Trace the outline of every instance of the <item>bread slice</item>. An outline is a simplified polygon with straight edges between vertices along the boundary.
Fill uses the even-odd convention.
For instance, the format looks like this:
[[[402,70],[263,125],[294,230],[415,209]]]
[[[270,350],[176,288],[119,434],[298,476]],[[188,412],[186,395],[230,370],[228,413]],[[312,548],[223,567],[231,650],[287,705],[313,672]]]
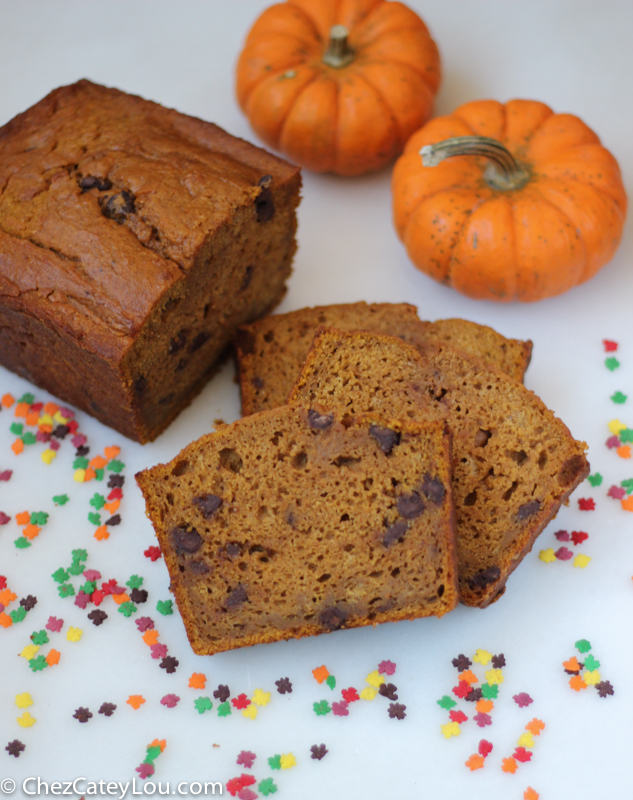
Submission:
[[[461,599],[467,605],[485,607],[503,593],[507,578],[533,545],[535,539],[590,470],[585,456],[586,444],[574,440],[566,426],[530,390],[500,372],[487,369],[481,361],[441,344],[422,358],[416,349],[393,337],[364,332],[345,333],[334,329],[320,329],[299,379],[288,397],[289,402],[302,402],[317,412],[351,415],[367,412],[416,421],[445,420],[453,435],[453,486]]]
[[[461,319],[452,319],[429,322],[420,321],[415,306],[404,303],[391,303],[370,304],[359,302],[302,309],[290,313],[269,316],[239,328],[235,342],[241,391],[242,415],[246,415],[283,404],[299,373],[312,342],[317,327],[326,326],[348,331],[365,330],[396,336],[423,352],[428,343],[447,342],[458,348],[482,358],[484,362],[522,381],[531,357],[532,342],[504,338],[491,328]]]
[[[170,573],[171,583],[194,652],[208,655],[234,648],[370,624],[443,614],[454,608],[458,600],[450,462],[450,438],[442,421],[427,423],[384,421],[375,414],[347,420],[345,426],[332,412],[323,415],[294,404],[244,418],[190,444],[172,462],[143,471],[136,476]]]

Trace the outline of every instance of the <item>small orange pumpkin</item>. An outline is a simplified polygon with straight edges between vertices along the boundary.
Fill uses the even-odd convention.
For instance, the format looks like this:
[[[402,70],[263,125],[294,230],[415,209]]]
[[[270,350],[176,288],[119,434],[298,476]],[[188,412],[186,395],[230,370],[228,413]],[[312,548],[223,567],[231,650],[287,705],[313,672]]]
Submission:
[[[299,164],[317,172],[330,172],[350,176],[381,168],[400,154],[409,136],[429,119],[440,79],[439,52],[423,21],[403,3],[383,0],[289,0],[264,10],[248,35],[236,69],[238,100],[257,134],[266,143]]]
[[[536,101],[514,100],[504,105],[494,100],[465,103],[450,115],[434,119],[412,136],[394,168],[392,181],[394,224],[412,262],[424,273],[470,297],[500,301],[535,301],[562,293],[591,277],[612,258],[620,240],[628,202],[616,160],[600,143],[598,136],[573,114],[555,114],[547,105]],[[439,164],[434,168],[422,165],[421,148],[424,160]]]

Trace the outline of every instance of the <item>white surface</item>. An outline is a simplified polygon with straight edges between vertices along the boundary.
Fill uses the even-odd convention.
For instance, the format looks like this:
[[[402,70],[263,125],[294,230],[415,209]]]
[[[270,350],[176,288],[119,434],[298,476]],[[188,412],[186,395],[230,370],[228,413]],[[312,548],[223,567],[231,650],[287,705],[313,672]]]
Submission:
[[[86,515],[95,484],[73,485],[69,441],[52,467],[43,466],[36,447],[16,459],[9,449],[11,413],[0,413],[0,469],[15,469],[10,483],[0,483],[0,508],[12,516],[20,510],[50,510],[52,494],[71,493],[70,505],[51,511],[51,520],[28,551],[15,550],[16,522],[0,527],[0,570],[19,597],[35,593],[40,601],[24,622],[0,633],[0,778],[131,780],[152,738],[167,738],[167,749],[156,761],[155,781],[223,781],[247,771],[234,762],[241,749],[258,755],[252,772],[258,779],[273,776],[281,799],[413,797],[518,800],[529,784],[545,798],[629,797],[633,778],[631,754],[633,565],[632,517],[604,495],[609,485],[633,476],[633,468],[605,448],[606,423],[615,416],[633,426],[633,244],[630,224],[615,259],[594,280],[558,298],[527,306],[474,302],[430,281],[412,267],[391,226],[389,169],[354,181],[305,173],[295,270],[281,311],[317,304],[362,300],[414,302],[426,319],[459,316],[491,325],[507,336],[534,340],[534,356],[526,381],[590,448],[591,469],[606,476],[600,489],[585,484],[575,495],[596,497],[597,511],[580,513],[574,501],[545,532],[510,581],[502,601],[484,611],[460,608],[445,618],[356,630],[203,658],[192,656],[178,614],[165,618],[155,612],[156,600],[168,598],[168,579],[163,561],[153,564],[141,554],[154,540],[132,477],[137,469],[172,457],[185,443],[209,429],[216,417],[229,421],[239,416],[238,394],[229,365],[155,444],[140,448],[80,414],[94,454],[111,443],[120,444],[127,478],[120,525],[107,542],[95,542]],[[233,68],[246,31],[266,4],[257,0],[58,2],[0,0],[0,125],[60,85],[87,77],[218,123],[233,134],[256,141],[233,97]],[[468,99],[525,97],[545,101],[557,111],[575,113],[594,129],[621,164],[630,196],[633,171],[633,5],[627,0],[496,0],[410,0],[428,24],[440,48],[445,73],[436,111],[444,114]],[[138,613],[154,617],[161,639],[181,662],[176,675],[166,675],[151,658],[134,624],[104,605],[110,618],[96,629],[70,600],[59,600],[50,573],[68,562],[74,546],[88,549],[88,566],[123,583],[135,572],[143,576],[151,599]],[[456,672],[449,661],[461,652],[471,656],[478,647],[505,654],[507,665],[491,728],[478,729],[471,720],[458,738],[445,740],[438,729],[448,716],[435,702],[456,684]],[[360,692],[366,675],[384,658],[398,663],[393,680],[408,711],[404,722],[387,718],[385,698],[350,706],[350,717],[316,717],[312,702],[340,699],[339,687],[354,685]],[[72,645],[59,633],[60,665],[33,675],[18,654],[33,631],[42,629],[51,613],[84,630],[83,641]],[[254,722],[235,713],[228,719],[194,712],[193,698],[211,693],[218,683],[228,683],[234,695],[260,687],[273,694]],[[581,637],[589,639],[616,696],[600,700],[594,690],[572,693],[561,666]],[[569,561],[545,565],[537,557],[539,548],[559,546],[552,534],[560,528],[588,531],[590,538],[581,549],[593,558],[587,569],[574,569]],[[526,722],[536,715],[546,723],[531,760],[511,776],[500,771],[501,759],[511,754]],[[33,696],[34,727],[19,728],[14,696],[27,690]],[[463,764],[483,737],[495,744],[483,770],[471,773]],[[14,376],[0,370],[0,393],[33,390],[37,399],[49,399]],[[619,341],[620,372],[606,371],[601,339]],[[315,683],[310,671],[323,663],[339,681],[335,693]],[[267,757],[293,751],[298,763],[292,770],[270,771]],[[3,747],[16,737],[28,745],[19,760],[6,755]],[[295,685],[292,695],[278,696],[273,681],[287,674]],[[193,671],[208,675],[205,692],[186,688]],[[309,759],[309,746],[324,741],[330,753],[320,762]],[[89,706],[95,717],[83,726],[71,717],[78,706]],[[510,698],[525,690],[536,702],[520,710]],[[119,705],[110,720],[95,712],[106,699]],[[159,699],[172,691],[182,698],[176,709],[163,708]],[[124,701],[138,692],[148,700],[136,713]],[[630,396],[627,405],[615,406],[608,398],[617,388]]]

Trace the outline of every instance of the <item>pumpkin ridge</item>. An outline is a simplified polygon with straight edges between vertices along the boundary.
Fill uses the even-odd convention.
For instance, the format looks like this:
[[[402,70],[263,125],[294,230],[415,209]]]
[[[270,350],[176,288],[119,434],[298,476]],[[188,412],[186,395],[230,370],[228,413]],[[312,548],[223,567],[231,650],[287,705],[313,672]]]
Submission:
[[[314,33],[315,37],[322,46],[323,43],[323,38],[318,28],[314,19],[306,12],[304,8],[294,3],[293,0],[287,0],[289,6],[300,14],[308,23],[311,27]]]
[[[460,242],[467,228],[471,221],[473,212],[480,208],[492,198],[488,197],[483,197],[480,201],[474,204],[469,214],[465,217],[459,230],[454,237],[454,241],[450,243],[451,256],[448,263],[447,280],[451,286],[453,283],[453,267],[455,263],[455,249]]]
[[[622,209],[619,202],[619,198],[617,197],[606,188],[600,187],[589,181],[581,180],[575,176],[564,175],[565,179],[568,183],[572,182],[584,187],[590,187],[599,195],[610,200],[617,210],[623,222],[624,222],[626,214],[626,208]],[[544,172],[534,176],[543,180],[552,181],[563,178],[557,175],[549,175]]]
[[[441,81],[441,68],[438,63],[438,75],[437,82],[433,80],[432,76],[429,72],[428,68],[421,67],[418,63],[399,58],[397,52],[391,53],[387,56],[383,55],[373,55],[371,52],[372,45],[368,44],[364,44],[358,48],[359,61],[364,58],[366,64],[370,60],[377,63],[381,63],[387,60],[393,63],[406,66],[413,70],[422,78],[434,97],[437,93],[437,88],[436,84]],[[409,32],[411,28],[403,28],[401,32]],[[378,46],[383,42],[378,42]]]

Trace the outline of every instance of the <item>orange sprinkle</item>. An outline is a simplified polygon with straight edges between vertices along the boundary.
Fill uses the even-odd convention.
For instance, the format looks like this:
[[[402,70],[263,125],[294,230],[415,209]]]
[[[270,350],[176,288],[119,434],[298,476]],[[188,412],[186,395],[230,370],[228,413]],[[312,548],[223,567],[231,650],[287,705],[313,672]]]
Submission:
[[[502,771],[514,774],[517,769],[517,762],[513,757],[510,757],[502,759]]]
[[[206,685],[206,676],[201,673],[193,673],[189,680],[188,686],[191,688],[200,689],[204,689]]]
[[[534,735],[536,736],[540,735],[540,732],[545,728],[545,724],[540,720],[534,717],[530,722],[526,724],[525,728]]]
[[[0,614],[0,624],[3,628],[7,628],[11,627],[13,623],[12,619],[6,612],[2,611]]]
[[[327,678],[330,674],[324,664],[311,672],[319,684],[323,683]]]
[[[118,509],[120,505],[120,499],[116,499],[104,504],[104,509],[108,511],[110,514],[114,514]]]
[[[163,752],[166,746],[166,740],[161,740],[155,739],[150,743],[149,747],[152,748],[157,746],[160,747],[161,753]]]
[[[120,605],[130,600],[129,596],[125,593],[120,593],[122,594],[113,594],[112,597],[114,601],[117,605]]]
[[[140,695],[130,695],[127,700],[127,704],[131,705],[136,711],[140,706],[146,702],[144,697]]]
[[[492,700],[488,699],[480,699],[476,704],[476,710],[479,712],[486,713],[486,714],[494,708],[494,704]]]
[[[106,525],[100,525],[96,530],[93,537],[100,541],[104,540],[109,538],[109,532]]]
[[[624,510],[629,511],[633,511],[633,493],[627,497],[621,500],[621,506]]]
[[[563,669],[571,671],[576,672],[580,670],[580,665],[575,655],[568,660],[563,663]]]
[[[24,442],[19,438],[15,440],[11,446],[11,450],[17,455],[21,454],[24,449]]]
[[[149,646],[156,643],[159,637],[159,632],[155,629],[149,629],[144,632],[142,637],[143,641]]]
[[[59,409],[58,405],[52,402],[47,402],[44,407],[44,412],[51,416],[55,415]]]
[[[16,399],[9,393],[7,393],[2,396],[1,403],[4,408],[8,408],[12,406]]]
[[[95,470],[90,467],[89,467],[85,470],[84,481],[85,482],[90,481],[96,477],[96,473]]]
[[[583,679],[580,675],[575,675],[570,678],[569,683],[570,687],[577,692],[587,688],[587,685]]]
[[[109,446],[104,449],[104,454],[108,460],[115,458],[120,454],[120,447],[116,446]]]
[[[15,518],[18,525],[26,525],[30,523],[30,512],[26,511],[17,513]]]
[[[46,661],[49,666],[57,665],[59,662],[61,656],[60,652],[52,648],[46,657]]]
[[[26,418],[27,415],[30,409],[30,404],[23,402],[19,402],[16,406],[14,413],[16,417],[22,417]]]
[[[459,679],[464,681],[470,685],[474,684],[478,682],[478,678],[477,677],[472,670],[468,669],[459,673]]]
[[[29,411],[26,416],[26,425],[33,426],[37,425],[39,418],[39,412],[35,411]]]
[[[530,787],[525,790],[523,796],[524,800],[539,800],[540,794]]]
[[[24,528],[23,533],[27,539],[32,540],[37,537],[42,528],[32,524],[29,524]]]
[[[7,588],[0,591],[0,602],[3,606],[7,606],[17,598],[17,595]]]
[[[95,469],[99,469],[103,468],[107,465],[108,461],[102,456],[96,456],[89,461],[89,465]]]
[[[39,431],[43,433],[52,433],[53,429],[52,425],[47,423],[43,423],[38,426]]]
[[[483,768],[484,764],[484,757],[479,754],[472,754],[469,758],[464,764],[472,771]]]
[[[620,446],[616,450],[618,456],[624,459],[631,459],[631,448],[629,444]]]

